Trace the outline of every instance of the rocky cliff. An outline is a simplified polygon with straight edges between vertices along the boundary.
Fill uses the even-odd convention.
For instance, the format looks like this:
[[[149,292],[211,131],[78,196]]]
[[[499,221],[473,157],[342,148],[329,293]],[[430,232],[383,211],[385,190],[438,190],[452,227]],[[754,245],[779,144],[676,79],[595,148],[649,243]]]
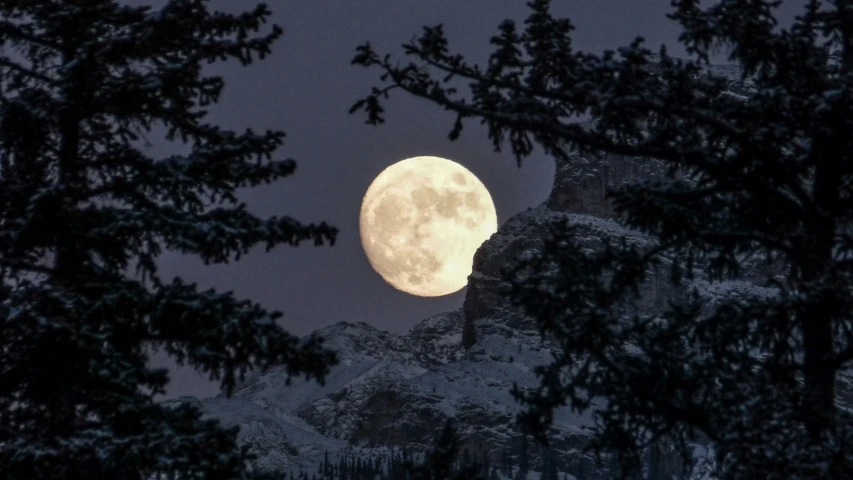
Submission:
[[[664,171],[661,162],[615,156],[572,154],[567,161],[558,160],[551,194],[543,205],[514,216],[476,251],[473,263],[473,272],[469,279],[463,309],[468,332],[476,334],[479,320],[499,317],[515,327],[533,328],[533,324],[520,313],[511,308],[502,293],[508,286],[503,279],[502,269],[527,251],[541,248],[549,223],[561,216],[567,216],[580,227],[581,240],[589,248],[597,248],[606,239],[625,235],[636,244],[651,245],[640,233],[627,231],[615,221],[613,209],[605,194],[608,189],[627,183],[660,178]],[[652,281],[644,299],[654,305],[660,305],[664,298],[657,283]],[[483,327],[488,328],[489,322],[483,322]],[[464,339],[466,345],[471,343]]]

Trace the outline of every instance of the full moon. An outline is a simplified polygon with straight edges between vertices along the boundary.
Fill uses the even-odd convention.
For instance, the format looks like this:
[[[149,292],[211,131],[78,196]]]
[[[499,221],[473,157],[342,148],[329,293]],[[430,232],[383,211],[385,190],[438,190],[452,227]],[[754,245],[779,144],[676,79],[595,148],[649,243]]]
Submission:
[[[480,180],[466,168],[450,160],[432,156],[418,156],[395,163],[380,173],[368,188],[362,203],[360,213],[360,235],[362,244],[370,264],[384,280],[397,289],[419,296],[432,297],[450,294],[464,287],[471,272],[474,252],[497,228],[496,212],[489,192]]]

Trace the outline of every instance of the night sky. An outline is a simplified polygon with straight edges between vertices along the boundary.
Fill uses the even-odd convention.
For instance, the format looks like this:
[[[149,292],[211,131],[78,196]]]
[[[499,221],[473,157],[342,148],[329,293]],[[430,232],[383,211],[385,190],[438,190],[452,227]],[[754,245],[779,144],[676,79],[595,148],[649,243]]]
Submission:
[[[434,155],[452,159],[472,171],[487,187],[495,203],[499,225],[518,212],[541,203],[549,193],[553,177],[553,161],[540,153],[528,159],[519,170],[511,153],[494,153],[482,127],[470,121],[460,139],[452,143],[447,138],[454,117],[427,102],[398,93],[387,105],[387,123],[378,127],[366,125],[364,115],[346,113],[352,103],[378,84],[378,71],[349,65],[357,45],[370,40],[380,53],[391,53],[402,59],[400,45],[420,33],[423,26],[443,23],[452,49],[466,55],[470,61],[483,62],[491,50],[488,40],[506,17],[522,22],[529,12],[523,0],[269,0],[274,22],[284,28],[285,34],[273,47],[273,55],[245,69],[234,63],[216,65],[209,70],[227,80],[221,103],[212,109],[208,120],[230,129],[283,130],[288,136],[278,155],[297,160],[297,173],[270,186],[243,191],[241,197],[259,216],[289,215],[305,223],[325,221],[341,229],[335,246],[314,247],[311,243],[296,248],[281,246],[265,254],[263,247],[233,264],[206,266],[194,258],[172,254],[161,256],[161,273],[166,279],[176,274],[205,287],[234,291],[237,296],[257,301],[269,309],[285,312],[281,324],[297,336],[342,321],[362,321],[388,331],[404,333],[423,318],[462,307],[464,290],[439,298],[422,298],[403,293],[387,284],[371,269],[359,242],[358,217],[361,200],[369,184],[385,167],[410,156]],[[676,41],[681,28],[666,18],[671,0],[556,0],[552,9],[561,16],[569,16],[575,25],[575,48],[597,53],[627,44],[640,34],[654,51],[665,42],[671,55],[685,54]],[[209,396],[218,393],[218,386],[188,369],[173,370],[168,396],[188,395]],[[175,153],[181,149],[152,135],[148,153],[156,157]],[[211,1],[212,8],[234,12],[249,8],[255,2]],[[786,3],[783,18],[790,18],[800,1]],[[155,364],[173,366],[157,356]],[[131,2],[156,5],[164,2]]]

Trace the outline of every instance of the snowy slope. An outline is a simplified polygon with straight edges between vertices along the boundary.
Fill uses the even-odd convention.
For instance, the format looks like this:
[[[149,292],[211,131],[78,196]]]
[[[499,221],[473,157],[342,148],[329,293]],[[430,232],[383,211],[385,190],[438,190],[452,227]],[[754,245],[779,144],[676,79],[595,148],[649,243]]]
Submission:
[[[477,343],[466,352],[461,345],[464,316],[461,309],[422,320],[406,336],[385,332],[364,323],[341,322],[316,332],[324,337],[329,347],[338,351],[341,363],[331,371],[324,386],[294,378],[288,387],[283,369],[252,375],[239,385],[232,398],[205,399],[200,403],[207,414],[242,427],[241,439],[259,456],[258,467],[313,470],[325,451],[333,455],[345,449],[365,449],[400,446],[419,447],[430,443],[447,418],[453,418],[460,432],[461,446],[493,456],[519,436],[513,421],[521,406],[509,394],[514,383],[523,388],[537,385],[532,369],[551,360],[551,353],[530,321],[519,322],[518,313],[501,306],[477,321]],[[552,211],[543,205],[512,217],[482,248],[484,255],[498,258],[514,248],[555,218],[568,215],[592,240],[627,234],[641,240],[635,232],[629,232],[615,222],[586,215],[576,215]],[[555,426],[555,448],[562,452],[575,452],[583,442],[583,428],[591,420],[566,410],[557,412]]]
[[[472,303],[483,302],[476,310],[476,343],[467,352],[461,344],[466,314],[459,310],[433,316],[418,323],[408,334],[400,335],[380,330],[365,323],[342,322],[317,331],[339,355],[341,363],[331,371],[323,386],[295,378],[287,385],[285,371],[276,369],[251,376],[239,385],[232,398],[197,400],[208,415],[222,419],[226,425],[241,425],[241,438],[259,458],[255,465],[261,468],[314,471],[326,451],[335,459],[340,452],[383,451],[390,447],[421,447],[429,444],[447,419],[452,418],[460,431],[461,447],[497,459],[503,448],[519,440],[514,418],[521,407],[509,393],[514,383],[523,388],[537,385],[533,367],[550,361],[552,353],[531,322],[497,295],[487,296],[487,290],[500,289],[495,266],[541,244],[547,222],[564,217],[578,227],[579,240],[593,249],[604,239],[626,236],[629,241],[641,247],[651,245],[651,240],[610,220],[593,216],[555,211],[544,205],[513,216],[480,249],[468,289],[481,292],[477,299],[466,298],[466,310]],[[580,452],[585,440],[584,429],[592,420],[565,409],[556,412],[552,436],[554,449],[570,462],[584,462]],[[730,282],[711,285],[696,284],[710,300],[737,292],[752,295],[775,295],[775,291],[745,282]],[[706,478],[712,462],[712,452],[704,445],[696,445],[694,479]],[[655,304],[666,298],[652,273],[646,291]],[[534,458],[531,470],[540,470]]]

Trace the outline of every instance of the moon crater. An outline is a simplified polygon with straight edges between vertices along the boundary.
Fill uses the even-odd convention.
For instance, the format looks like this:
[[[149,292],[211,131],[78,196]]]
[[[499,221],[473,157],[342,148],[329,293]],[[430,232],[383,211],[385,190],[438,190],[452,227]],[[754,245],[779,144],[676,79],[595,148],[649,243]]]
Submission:
[[[473,256],[476,250],[497,228],[497,219],[492,199],[485,187],[474,174],[455,162],[437,157],[421,156],[403,160],[387,168],[373,181],[363,199],[360,215],[360,234],[363,247],[371,265],[388,283],[398,289],[419,296],[440,296],[454,292],[465,286],[472,269]]]

